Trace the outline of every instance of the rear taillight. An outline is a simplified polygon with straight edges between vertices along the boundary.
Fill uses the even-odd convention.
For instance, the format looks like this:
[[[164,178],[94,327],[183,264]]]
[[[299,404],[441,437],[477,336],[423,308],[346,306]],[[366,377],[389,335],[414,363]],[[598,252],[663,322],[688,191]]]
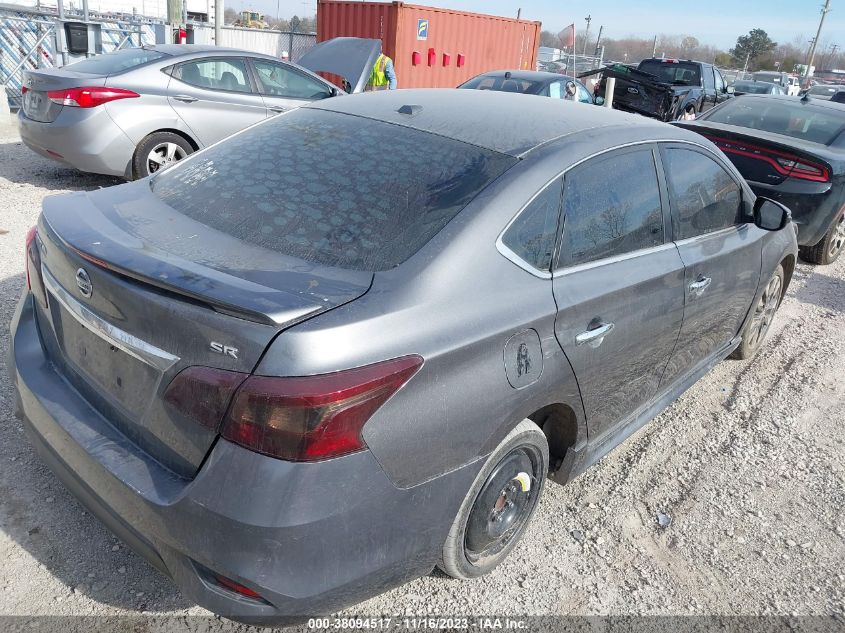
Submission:
[[[364,449],[365,444],[361,436],[364,425],[382,404],[408,381],[424,363],[420,356],[411,355],[358,368],[322,375],[286,378],[251,376],[238,389],[221,429],[222,437],[256,452],[291,461],[315,461],[344,455]]]
[[[118,88],[98,87],[82,87],[80,88],[73,88],[51,91],[47,93],[48,98],[54,103],[66,106],[86,108],[96,107],[105,103],[120,99],[131,98],[138,98],[140,95],[132,91]]]
[[[27,288],[30,290],[32,289],[32,282],[31,278],[30,265],[37,266],[40,268],[40,257],[35,242],[37,235],[37,227],[33,226],[28,231],[25,238],[25,264]]]
[[[704,135],[710,140],[724,153],[743,156],[766,162],[776,170],[781,176],[821,182],[828,182],[830,178],[830,172],[827,166],[795,155],[779,151],[742,141],[736,141],[713,136]]]
[[[21,94],[24,95],[29,90],[26,86],[22,86],[21,89]]]
[[[248,374],[204,367],[194,366],[181,371],[170,383],[163,398],[166,403],[188,418],[209,429],[216,430],[225,414],[232,396],[237,388],[247,378]]]
[[[253,590],[237,582],[219,574],[213,574],[214,581],[220,586],[228,590],[243,596],[267,603],[262,596]]]

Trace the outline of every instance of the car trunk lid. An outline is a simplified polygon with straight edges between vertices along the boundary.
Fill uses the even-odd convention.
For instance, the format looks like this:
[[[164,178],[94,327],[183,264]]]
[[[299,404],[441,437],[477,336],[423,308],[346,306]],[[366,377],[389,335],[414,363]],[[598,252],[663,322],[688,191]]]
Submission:
[[[147,181],[141,181],[102,192],[47,198],[39,225],[42,272],[47,293],[47,306],[39,305],[39,322],[50,360],[98,412],[150,455],[183,477],[194,475],[215,440],[220,420],[194,422],[163,400],[171,380],[186,368],[200,366],[250,374],[273,338],[284,328],[361,296],[369,289],[373,273],[330,269],[249,245],[182,216],[151,194]]]
[[[350,37],[339,37],[319,43],[308,50],[298,61],[299,65],[313,72],[337,76],[349,83],[349,92],[356,93],[363,91],[369,81],[373,68],[381,53],[381,40]],[[327,79],[334,80],[333,76]]]
[[[54,102],[47,96],[51,92],[71,88],[87,86],[105,86],[106,77],[84,73],[75,72],[64,68],[54,68],[35,71],[25,71],[22,84],[24,91],[22,103],[22,109],[25,116],[32,120],[42,122],[54,122],[64,106]]]

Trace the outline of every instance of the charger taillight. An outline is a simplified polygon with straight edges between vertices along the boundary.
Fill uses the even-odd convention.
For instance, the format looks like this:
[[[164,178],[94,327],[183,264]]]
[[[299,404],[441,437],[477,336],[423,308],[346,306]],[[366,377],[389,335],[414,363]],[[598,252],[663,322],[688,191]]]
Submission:
[[[139,98],[139,94],[132,91],[118,88],[100,87],[79,87],[50,91],[46,94],[53,103],[65,106],[85,108],[95,107],[116,100],[128,98]]]
[[[830,178],[830,171],[826,165],[795,155],[754,144],[731,140],[709,135],[704,136],[710,140],[724,153],[737,155],[762,161],[768,164],[781,176],[820,182],[828,182]]]

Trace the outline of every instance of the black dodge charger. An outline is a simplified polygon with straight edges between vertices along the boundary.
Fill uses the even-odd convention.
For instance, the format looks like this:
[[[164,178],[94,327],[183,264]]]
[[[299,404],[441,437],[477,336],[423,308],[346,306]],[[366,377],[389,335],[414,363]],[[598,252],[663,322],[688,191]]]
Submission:
[[[757,194],[777,200],[790,208],[799,232],[798,238],[802,260],[817,264],[830,264],[840,256],[845,246],[845,105],[806,97],[799,100],[793,97],[769,95],[745,95],[726,102],[691,121],[677,122],[680,126],[696,131],[715,143],[736,166]]]

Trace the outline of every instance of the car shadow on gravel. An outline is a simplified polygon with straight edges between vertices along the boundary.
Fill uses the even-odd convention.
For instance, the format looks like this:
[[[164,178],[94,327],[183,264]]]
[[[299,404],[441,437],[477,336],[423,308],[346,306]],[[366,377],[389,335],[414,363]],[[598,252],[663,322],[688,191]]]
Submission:
[[[127,547],[112,534],[75,499],[39,458],[29,443],[20,421],[14,416],[15,402],[12,384],[4,363],[0,363],[0,502],[0,529],[35,560],[29,566],[33,575],[49,573],[63,584],[62,595],[33,597],[33,609],[50,601],[72,600],[77,593],[113,607],[150,612],[168,611],[188,608],[193,604],[183,598],[173,583]],[[10,337],[9,325],[25,281],[24,273],[0,280],[0,356],[4,361],[8,358]]]
[[[8,139],[4,142],[0,142],[0,179],[7,179],[12,183],[27,184],[52,191],[91,190],[123,183],[125,181],[116,177],[85,173],[40,156],[25,146],[22,142]]]

